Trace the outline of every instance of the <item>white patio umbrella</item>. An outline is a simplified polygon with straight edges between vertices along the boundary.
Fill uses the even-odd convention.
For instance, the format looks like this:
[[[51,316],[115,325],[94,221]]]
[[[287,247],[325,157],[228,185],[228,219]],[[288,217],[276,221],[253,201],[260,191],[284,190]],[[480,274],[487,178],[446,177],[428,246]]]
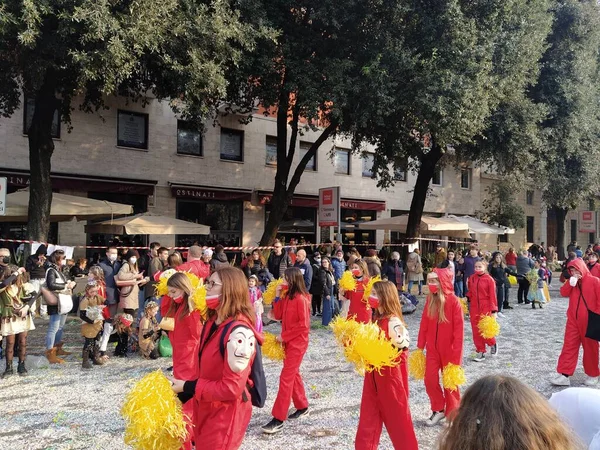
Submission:
[[[428,216],[422,216],[420,226],[420,235],[445,236],[463,238],[470,238],[468,225],[460,222],[453,218],[443,217],[440,218]],[[362,230],[383,230],[396,231],[402,233],[406,233],[406,229],[408,220],[408,215],[403,215],[366,222],[359,224],[358,228]]]
[[[108,220],[95,224],[86,225],[86,232],[92,233],[141,235],[206,235],[210,233],[210,227],[205,225],[195,223],[151,213],[144,213],[136,215],[118,218],[119,219]]]
[[[469,227],[469,233],[482,234],[501,235],[510,234],[514,234],[515,230],[507,227],[488,224],[470,216],[460,216],[450,215],[447,217],[453,218],[458,221],[467,224]]]

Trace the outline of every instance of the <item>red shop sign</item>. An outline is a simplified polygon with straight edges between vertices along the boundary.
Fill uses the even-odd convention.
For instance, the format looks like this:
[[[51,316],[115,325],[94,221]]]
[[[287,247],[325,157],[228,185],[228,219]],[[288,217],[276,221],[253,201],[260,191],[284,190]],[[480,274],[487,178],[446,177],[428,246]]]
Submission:
[[[385,201],[373,201],[351,200],[346,200],[342,199],[340,203],[343,209],[365,210],[372,211],[385,211],[386,207]],[[318,208],[319,204],[318,197],[311,198],[303,197],[294,197],[291,202],[291,206]],[[261,204],[269,204],[272,198],[272,194],[261,195]]]

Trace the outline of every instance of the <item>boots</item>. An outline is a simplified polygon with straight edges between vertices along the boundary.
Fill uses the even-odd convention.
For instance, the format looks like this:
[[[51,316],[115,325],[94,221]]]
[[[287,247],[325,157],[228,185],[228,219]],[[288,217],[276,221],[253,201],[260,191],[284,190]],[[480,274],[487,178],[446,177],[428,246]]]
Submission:
[[[25,365],[25,361],[23,360],[24,361],[19,361],[18,365],[17,372],[20,376],[26,376],[28,375],[28,371],[26,369]]]
[[[82,353],[82,368],[85,369],[91,369],[93,366],[91,362],[90,361],[90,350],[88,346],[84,346]]]
[[[57,349],[56,347],[53,348],[49,350],[46,350],[46,357],[48,360],[50,364],[63,364],[66,362],[62,359],[57,357],[56,353]]]
[[[99,347],[95,344],[92,352],[93,362],[94,365],[104,365],[105,361],[100,354]]]
[[[65,350],[63,348],[64,343],[62,342],[59,343],[55,345],[55,347],[57,350],[56,355],[59,356],[68,356],[72,354],[72,352],[68,352]]]
[[[7,358],[6,364],[6,368],[4,372],[0,377],[1,378],[3,379],[4,378],[14,374],[13,365],[13,364],[12,360],[8,360]]]

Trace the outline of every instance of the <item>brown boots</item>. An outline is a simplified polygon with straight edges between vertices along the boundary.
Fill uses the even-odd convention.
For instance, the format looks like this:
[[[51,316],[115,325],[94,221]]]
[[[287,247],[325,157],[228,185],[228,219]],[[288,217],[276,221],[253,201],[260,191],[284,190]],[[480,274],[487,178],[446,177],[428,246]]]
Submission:
[[[46,357],[48,360],[50,364],[63,364],[66,362],[62,359],[57,357],[57,347],[55,347],[49,350],[46,350]]]
[[[61,342],[57,344],[56,343],[55,347],[57,351],[56,354],[58,356],[68,356],[72,354],[72,352],[68,352],[62,348],[64,344],[65,343]]]

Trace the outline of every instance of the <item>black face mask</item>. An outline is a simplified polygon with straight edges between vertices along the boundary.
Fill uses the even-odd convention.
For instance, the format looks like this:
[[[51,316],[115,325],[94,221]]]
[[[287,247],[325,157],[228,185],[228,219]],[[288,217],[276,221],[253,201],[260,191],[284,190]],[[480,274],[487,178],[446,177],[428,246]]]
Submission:
[[[10,257],[8,256],[3,256],[1,257],[0,258],[0,262],[1,260],[2,264],[7,265],[10,263]]]

